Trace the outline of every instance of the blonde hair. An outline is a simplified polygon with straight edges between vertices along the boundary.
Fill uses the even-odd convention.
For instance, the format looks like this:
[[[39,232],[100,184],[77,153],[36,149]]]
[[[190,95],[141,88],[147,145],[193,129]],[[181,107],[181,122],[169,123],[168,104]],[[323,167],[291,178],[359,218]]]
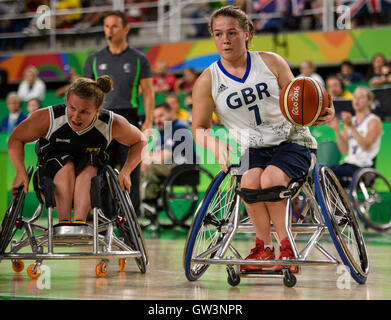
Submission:
[[[253,22],[249,19],[244,11],[239,8],[232,5],[228,5],[215,10],[212,14],[210,18],[209,27],[209,31],[212,36],[213,32],[213,22],[217,17],[222,16],[227,17],[231,17],[237,20],[242,30],[246,32],[249,31],[249,38],[246,42],[246,48],[248,49],[249,44],[254,36],[255,30]]]
[[[367,98],[369,101],[373,102],[374,100],[374,94],[370,89],[370,88],[362,86],[357,86],[359,87],[356,87],[355,91],[360,90],[362,90],[366,92]]]
[[[109,92],[113,89],[113,82],[110,76],[104,75],[100,77],[95,81],[88,78],[80,77],[73,81],[68,89],[66,93],[66,99],[68,100],[71,93],[72,93],[83,99],[94,99],[95,103],[95,107],[98,108],[102,106],[104,101],[105,94]]]

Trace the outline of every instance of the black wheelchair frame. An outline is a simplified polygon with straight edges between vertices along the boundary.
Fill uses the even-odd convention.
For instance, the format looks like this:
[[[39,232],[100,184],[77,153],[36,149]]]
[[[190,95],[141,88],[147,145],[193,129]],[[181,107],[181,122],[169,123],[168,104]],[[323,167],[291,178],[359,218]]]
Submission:
[[[150,221],[142,226],[147,227],[151,226],[156,229],[160,227],[173,227],[177,226],[186,228],[190,225],[188,221],[194,212],[201,198],[199,187],[202,179],[208,179],[208,182],[212,181],[213,176],[209,171],[197,164],[180,164],[172,167],[170,174],[166,177],[160,177],[160,181],[157,183],[159,187],[159,196],[155,199],[149,200],[145,200],[145,191],[149,184],[155,182],[146,181],[142,187],[141,198],[141,212],[143,217],[147,218]],[[168,224],[161,223],[158,218],[159,212],[163,209],[172,223]]]
[[[54,195],[54,184],[51,179],[44,177],[38,192],[39,205],[30,219],[24,217],[24,205],[25,195],[22,189],[13,197],[4,217],[0,234],[0,261],[7,259],[12,260],[12,268],[17,272],[23,271],[24,265],[23,260],[36,260],[27,268],[27,273],[32,279],[40,276],[40,266],[43,260],[86,259],[100,259],[100,263],[96,265],[95,272],[98,277],[103,277],[107,274],[109,259],[118,258],[120,271],[125,269],[126,258],[135,258],[139,271],[145,274],[148,263],[148,255],[144,239],[129,195],[127,191],[122,191],[117,179],[118,173],[107,164],[99,163],[99,174],[91,180],[91,206],[93,210],[93,225],[84,226],[64,225],[53,227],[53,211],[56,206]],[[102,195],[102,187],[107,184],[114,212],[107,212],[109,206],[103,204]],[[80,252],[54,252],[58,247],[74,247],[77,246],[86,246],[93,250]],[[37,223],[44,210],[45,205],[47,209],[48,216],[47,227]],[[30,180],[33,172],[33,167],[29,167],[27,171]],[[30,247],[31,252],[19,252],[22,248]],[[23,230],[22,235],[18,238],[17,230]]]

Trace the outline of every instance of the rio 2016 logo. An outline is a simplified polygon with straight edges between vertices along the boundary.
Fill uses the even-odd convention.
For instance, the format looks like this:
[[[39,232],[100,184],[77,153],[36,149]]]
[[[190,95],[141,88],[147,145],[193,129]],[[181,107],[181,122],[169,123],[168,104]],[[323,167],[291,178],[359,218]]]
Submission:
[[[299,115],[299,106],[298,108],[299,102],[300,88],[301,87],[297,86],[293,88],[294,91],[291,97],[291,100],[293,103],[292,111],[291,112],[295,115]]]

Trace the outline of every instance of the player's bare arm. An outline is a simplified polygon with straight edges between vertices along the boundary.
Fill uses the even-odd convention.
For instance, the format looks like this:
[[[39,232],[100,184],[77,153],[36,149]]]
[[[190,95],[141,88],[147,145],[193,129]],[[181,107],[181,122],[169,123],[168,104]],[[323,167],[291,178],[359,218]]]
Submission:
[[[28,193],[28,179],[24,163],[25,154],[24,145],[29,142],[32,142],[47,134],[49,129],[50,121],[49,111],[47,108],[38,110],[31,114],[32,115],[19,124],[15,129],[11,135],[8,142],[8,153],[16,172],[16,175],[11,188],[11,194],[15,194],[18,187],[24,185],[24,192]]]

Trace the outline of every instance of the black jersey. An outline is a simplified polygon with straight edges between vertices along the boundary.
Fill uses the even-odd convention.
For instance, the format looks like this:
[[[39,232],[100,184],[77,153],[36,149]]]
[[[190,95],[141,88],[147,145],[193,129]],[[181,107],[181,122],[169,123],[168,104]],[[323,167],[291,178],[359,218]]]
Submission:
[[[112,139],[112,130],[113,114],[111,111],[102,109],[98,115],[86,129],[76,132],[69,126],[65,103],[57,105],[48,107],[50,115],[50,126],[46,136],[40,138],[37,147],[37,152],[39,157],[48,160],[52,157],[58,159],[59,156],[70,156],[73,158],[79,158],[89,153],[98,156],[102,156]]]

